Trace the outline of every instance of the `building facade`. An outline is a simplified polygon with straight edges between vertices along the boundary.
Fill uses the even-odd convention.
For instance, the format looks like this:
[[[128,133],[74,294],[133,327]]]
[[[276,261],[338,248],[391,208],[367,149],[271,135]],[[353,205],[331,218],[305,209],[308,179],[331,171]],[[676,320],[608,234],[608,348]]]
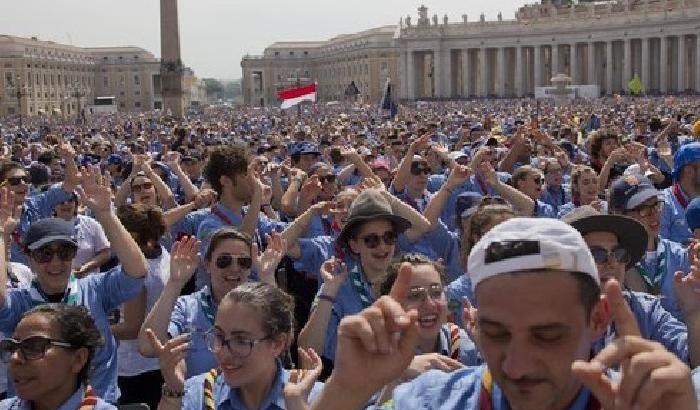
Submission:
[[[419,8],[417,18],[406,16],[395,26],[388,26],[348,36],[340,36],[326,42],[276,43],[266,49],[262,56],[246,56],[242,62],[244,103],[256,105],[276,105],[276,90],[295,84],[293,78],[301,76],[318,82],[318,98],[322,101],[341,99],[346,85],[353,81],[370,102],[377,101],[383,90],[384,78],[390,76],[400,98],[409,100],[484,97],[533,97],[536,87],[550,86],[552,76],[566,74],[575,85],[597,85],[602,95],[626,93],[631,79],[638,74],[647,94],[700,92],[700,0],[624,0],[571,2],[558,0],[543,0],[538,4],[521,7],[512,19],[503,19],[500,13],[494,21],[488,21],[483,14],[474,20],[463,14],[459,21],[450,21],[448,16],[429,15],[426,7]]]
[[[397,26],[385,26],[357,33],[337,36],[327,41],[317,42],[283,42],[275,43],[265,49],[263,55],[244,57],[241,64],[243,70],[242,87],[244,103],[259,106],[273,105],[278,104],[277,93],[281,89],[293,87],[299,84],[317,83],[317,99],[321,101],[335,101],[350,98],[356,98],[366,102],[377,102],[381,97],[387,78],[399,79],[399,50],[396,43]],[[350,96],[345,93],[353,83],[359,94]],[[398,80],[391,82],[398,89]]]
[[[119,112],[136,112],[162,108],[160,72],[160,61],[151,53],[139,47],[113,47],[83,48],[30,38],[0,35],[0,116],[20,114],[24,116],[55,115],[74,117],[81,114],[98,97],[114,97]],[[185,69],[185,99],[188,105],[205,100],[205,88],[191,69]]]

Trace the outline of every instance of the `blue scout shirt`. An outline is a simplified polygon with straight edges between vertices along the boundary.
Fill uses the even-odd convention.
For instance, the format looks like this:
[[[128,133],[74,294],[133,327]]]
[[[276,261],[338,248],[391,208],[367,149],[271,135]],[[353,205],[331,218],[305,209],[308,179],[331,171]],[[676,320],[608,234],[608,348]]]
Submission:
[[[546,187],[543,191],[541,197],[541,201],[552,206],[557,213],[560,207],[565,204],[571,201],[571,197],[570,190],[567,186],[563,186],[557,187]]]
[[[0,402],[0,410],[32,410],[32,406],[30,402],[23,400],[18,397],[13,397]],[[84,397],[85,390],[81,387],[60,406],[57,410],[72,410],[79,409]],[[98,398],[93,410],[116,410],[116,407],[106,402],[100,398]]]
[[[430,370],[410,382],[399,385],[394,390],[392,400],[379,408],[383,409],[418,410],[430,409],[451,410],[479,410],[483,372],[487,369],[485,365],[477,367],[468,367],[447,373],[437,370]],[[491,396],[493,410],[512,410],[499,386],[494,383]],[[582,389],[567,410],[585,410],[591,394],[585,389]]]
[[[138,295],[143,288],[144,278],[133,278],[118,267],[105,273],[93,274],[77,280],[77,294],[76,305],[86,307],[105,340],[105,345],[96,351],[92,364],[94,371],[90,384],[94,388],[97,395],[110,402],[116,402],[119,396],[117,384],[117,344],[110,327],[109,316],[110,312],[125,302]],[[29,289],[21,289],[13,288],[7,290],[5,305],[0,308],[0,331],[11,335],[24,314],[36,306]]]
[[[301,238],[298,240],[301,258],[294,260],[294,268],[298,271],[308,273],[320,283],[322,282],[322,278],[320,274],[320,270],[323,263],[335,255],[335,243],[336,237],[327,235],[308,238]]]
[[[11,257],[10,261],[28,265],[28,260],[21,247],[21,243],[32,222],[40,219],[52,217],[55,206],[70,199],[70,193],[64,191],[61,183],[51,187],[44,192],[31,196],[27,196],[21,212],[18,229],[13,236],[11,247]]]
[[[214,382],[213,393],[215,404],[217,410],[248,410],[246,406],[242,403],[238,388],[232,388],[226,384],[223,376],[219,374]],[[282,367],[281,363],[278,360],[277,367],[278,367],[277,374],[269,393],[264,399],[258,410],[286,410],[283,394],[284,385],[289,381],[290,372]],[[203,409],[204,385],[206,374],[201,374],[187,379],[185,385],[185,395],[182,400],[182,410]],[[323,384],[316,382],[310,393],[308,401],[311,403],[322,389]]]
[[[441,259],[446,271],[448,282],[455,280],[463,272],[460,265],[459,242],[457,234],[450,232],[442,221],[438,221],[437,225],[433,229],[422,236],[416,241],[412,243],[407,239],[405,235],[400,235],[398,243],[400,252],[405,253],[419,253],[424,255],[435,261]]]
[[[662,195],[664,203],[662,208],[660,224],[660,237],[666,239],[686,245],[693,236],[687,224],[685,208],[678,200],[673,193],[672,186],[663,190]]]
[[[688,334],[686,325],[676,319],[661,306],[660,299],[645,293],[629,291],[624,291],[624,296],[636,319],[642,337],[660,343],[668,350],[673,353],[681,360],[688,363],[689,359],[688,344]],[[594,353],[599,352],[616,338],[614,323],[608,329],[605,336],[594,343],[593,348]]]
[[[477,366],[482,364],[483,360],[476,346],[464,329],[458,328],[459,332],[459,339],[458,357],[453,357],[451,353],[451,343],[450,326],[447,324],[443,324],[439,332],[438,349],[438,353],[444,356],[451,357],[466,366]],[[431,352],[422,352],[425,353],[433,353]],[[422,354],[420,352],[416,354]]]
[[[535,209],[534,216],[538,217],[551,218],[556,218],[557,214],[555,210],[552,205],[546,203],[538,199],[535,202]]]
[[[449,284],[445,289],[445,293],[448,304],[448,308],[450,312],[451,316],[450,320],[454,323],[463,328],[464,326],[462,319],[463,309],[463,299],[465,296],[474,307],[475,305],[475,300],[469,275],[465,273]]]
[[[192,377],[199,374],[204,373],[218,366],[214,353],[210,352],[207,347],[204,334],[213,327],[213,322],[205,315],[201,302],[203,294],[205,290],[203,289],[192,294],[178,297],[174,306],[168,327],[168,333],[172,338],[185,333],[190,333],[191,337],[186,358],[186,378]],[[217,306],[213,306],[215,310]]]

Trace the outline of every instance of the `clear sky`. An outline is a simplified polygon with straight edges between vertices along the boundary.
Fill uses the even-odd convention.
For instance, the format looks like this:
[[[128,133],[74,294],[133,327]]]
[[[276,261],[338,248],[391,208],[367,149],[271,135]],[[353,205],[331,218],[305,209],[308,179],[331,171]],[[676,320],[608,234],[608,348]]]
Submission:
[[[398,23],[400,17],[410,14],[415,23],[418,8],[423,2],[408,0],[179,0],[180,35],[183,62],[194,69],[198,77],[239,78],[241,74],[240,61],[245,54],[261,54],[266,46],[276,41],[303,40],[324,40],[339,34],[355,32],[382,25]],[[27,37],[36,36],[41,39],[82,46],[111,46],[132,45],[142,47],[160,56],[159,23],[159,0],[3,0],[0,15],[0,33]],[[515,10],[526,2],[515,0],[434,0],[425,2],[431,16],[436,13],[441,17],[447,12],[450,21],[461,21],[461,15],[466,13],[473,22],[483,12],[488,20],[495,20],[498,11],[502,11],[504,19],[513,18]]]

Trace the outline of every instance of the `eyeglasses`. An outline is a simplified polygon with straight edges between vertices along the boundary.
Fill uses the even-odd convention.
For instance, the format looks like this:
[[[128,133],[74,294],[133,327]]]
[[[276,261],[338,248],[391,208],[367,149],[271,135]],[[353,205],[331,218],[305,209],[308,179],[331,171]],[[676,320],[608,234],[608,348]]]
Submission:
[[[633,210],[638,213],[642,217],[646,217],[652,214],[655,214],[660,212],[662,205],[661,200],[656,202],[652,204],[641,205]]]
[[[613,259],[619,263],[628,263],[630,260],[630,256],[628,252],[625,248],[619,246],[609,251],[607,249],[597,246],[590,247],[590,251],[596,264],[604,264],[608,262]]]
[[[443,286],[440,284],[433,284],[427,287],[413,287],[409,289],[406,301],[410,303],[421,304],[425,302],[429,296],[433,300],[437,300],[443,297]]]
[[[234,257],[232,254],[225,253],[218,256],[215,262],[217,268],[221,269],[225,269],[232,265],[234,262],[242,269],[250,269],[252,265],[252,258],[249,256],[242,256]]]
[[[336,181],[336,175],[331,174],[329,175],[321,176],[319,177],[319,181],[324,184],[327,183],[335,183]]]
[[[542,177],[538,176],[534,176],[533,178],[533,182],[538,185],[542,185],[543,184],[543,180]]]
[[[31,181],[29,176],[25,175],[24,176],[18,177],[10,177],[6,179],[6,184],[10,186],[16,186],[22,184],[30,184]]]
[[[153,187],[153,183],[149,182],[145,182],[145,183],[138,185],[132,185],[131,190],[132,192],[136,193],[147,190],[151,189]]]
[[[32,336],[20,341],[10,338],[4,339],[0,341],[0,358],[3,362],[7,363],[15,352],[19,351],[24,360],[36,360],[44,358],[48,349],[53,346],[69,349],[75,349],[76,347],[68,343],[59,341],[42,336]]]
[[[46,246],[34,251],[31,251],[32,258],[39,263],[48,263],[52,261],[54,255],[57,255],[60,260],[64,262],[72,261],[75,256],[78,248],[72,245],[64,244],[54,247]]]
[[[212,329],[205,333],[205,339],[208,350],[214,353],[219,353],[224,346],[232,356],[243,359],[249,357],[254,346],[263,341],[269,339],[269,337],[265,337],[258,339],[252,339],[242,336],[235,336],[230,339],[226,339],[214,329]]]
[[[393,231],[387,231],[380,236],[380,235],[373,233],[365,236],[361,238],[365,245],[370,249],[374,249],[378,247],[382,241],[389,246],[395,245],[397,238],[397,234]]]
[[[415,176],[422,175],[420,174],[429,175],[432,173],[428,167],[424,167],[419,165],[415,166],[416,165],[412,165],[411,168],[411,174]]]

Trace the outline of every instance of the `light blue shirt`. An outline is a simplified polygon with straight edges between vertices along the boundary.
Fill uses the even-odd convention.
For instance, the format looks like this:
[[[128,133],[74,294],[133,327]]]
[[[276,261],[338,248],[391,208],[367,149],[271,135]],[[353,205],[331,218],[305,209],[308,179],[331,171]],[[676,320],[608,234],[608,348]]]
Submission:
[[[226,384],[223,376],[219,374],[216,379],[213,388],[214,399],[217,410],[248,410],[241,400],[239,389],[230,387]],[[282,367],[279,361],[277,363],[277,373],[271,389],[257,410],[286,410],[283,394],[284,385],[289,381],[290,372]],[[203,399],[204,381],[207,374],[201,374],[187,379],[184,387],[185,395],[182,400],[182,410],[203,409]],[[311,403],[322,389],[324,384],[316,382],[310,393],[308,401]]]
[[[570,188],[563,185],[559,187],[546,187],[543,191],[540,199],[545,203],[549,204],[554,208],[555,212],[558,212],[560,207],[565,204],[571,201],[571,197]]]
[[[393,402],[388,403],[380,408],[384,409],[417,410],[433,409],[448,410],[479,410],[481,395],[482,376],[487,366],[478,367],[468,367],[448,373],[437,370],[430,370],[410,382],[402,384],[396,387],[393,394]],[[491,397],[493,405],[493,410],[512,410],[498,385],[494,383]],[[586,390],[582,389],[567,410],[584,410],[591,394]]]
[[[457,360],[465,366],[477,366],[482,364],[483,360],[476,346],[464,329],[459,328],[459,347]],[[451,343],[450,327],[445,323],[441,328],[439,333],[438,348],[438,353],[444,356],[451,357],[450,351]],[[422,352],[426,354],[431,352]],[[421,354],[421,352],[417,352],[417,354]]]
[[[117,385],[117,344],[110,327],[109,318],[110,312],[125,302],[138,295],[143,288],[144,279],[131,277],[118,267],[105,273],[93,274],[81,279],[77,279],[77,305],[86,307],[104,339],[104,345],[96,351],[92,362],[93,372],[91,376],[90,385],[94,388],[97,395],[110,402],[116,402],[119,396],[119,391]],[[0,331],[11,335],[24,314],[33,308],[33,304],[29,289],[21,289],[13,288],[7,290],[7,295],[4,306],[0,307]]]
[[[71,194],[63,190],[62,184],[58,184],[52,186],[44,192],[36,195],[27,196],[21,212],[18,230],[19,235],[18,239],[22,241],[31,224],[35,221],[53,216],[54,208],[59,204],[70,199]],[[13,238],[11,246],[11,261],[28,265],[28,260],[20,244]]]
[[[474,307],[475,305],[475,300],[470,279],[469,278],[468,274],[464,273],[455,280],[450,283],[445,289],[445,293],[448,304],[448,308],[451,314],[451,320],[460,327],[464,327],[462,317],[464,305],[463,304],[463,299],[465,296]]]
[[[30,402],[21,399],[17,397],[13,397],[0,402],[0,410],[32,410],[32,406]],[[74,410],[78,409],[83,399],[85,390],[82,386],[60,406],[57,410]],[[100,398],[98,398],[93,410],[116,410],[116,407],[106,402]]]
[[[207,372],[218,365],[214,354],[208,350],[205,339],[204,333],[211,329],[213,325],[204,313],[200,300],[201,300],[203,289],[192,294],[178,297],[174,307],[168,327],[168,332],[172,338],[185,333],[190,333],[191,337],[186,358],[186,378]]]
[[[686,245],[692,237],[692,233],[687,225],[685,208],[678,201],[672,191],[672,186],[663,190],[662,195],[664,203],[662,208],[660,224],[660,234],[661,238],[668,239]]]

